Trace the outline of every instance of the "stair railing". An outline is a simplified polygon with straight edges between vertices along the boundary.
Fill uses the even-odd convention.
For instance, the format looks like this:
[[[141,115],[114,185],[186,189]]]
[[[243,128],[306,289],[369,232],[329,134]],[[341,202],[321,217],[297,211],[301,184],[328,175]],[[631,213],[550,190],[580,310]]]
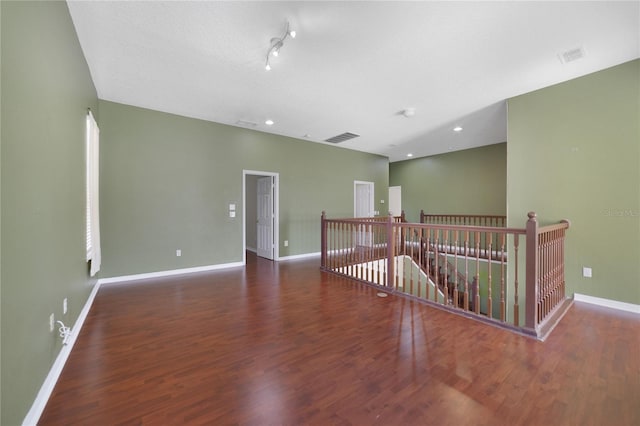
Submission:
[[[564,238],[569,221],[545,227],[538,226],[535,213],[531,212],[525,228],[516,228],[403,222],[403,217],[328,219],[323,211],[321,222],[321,269],[375,285],[386,291],[403,293],[450,310],[460,312],[541,338],[553,327],[554,321],[568,305],[565,293],[564,272]],[[439,288],[440,274],[444,274],[443,289]],[[434,259],[435,272],[431,267],[429,259]],[[521,238],[526,238],[526,244],[521,244]],[[526,271],[523,278],[521,263]],[[524,251],[524,262],[519,259]],[[520,288],[524,280],[524,292]],[[368,235],[362,239],[363,231]],[[442,273],[439,266],[444,266]]]

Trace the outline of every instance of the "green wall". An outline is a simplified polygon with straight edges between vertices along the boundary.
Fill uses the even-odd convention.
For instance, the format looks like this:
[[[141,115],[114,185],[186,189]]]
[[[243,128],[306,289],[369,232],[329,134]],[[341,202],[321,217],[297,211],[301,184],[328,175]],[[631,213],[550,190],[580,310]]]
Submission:
[[[409,221],[418,222],[421,208],[427,213],[472,214],[483,214],[506,215],[506,142],[488,146],[398,162],[391,163],[389,167],[389,186],[402,186],[402,207]]]
[[[49,315],[53,313],[68,325],[73,325],[96,281],[88,278],[85,256],[85,118],[87,108],[97,109],[97,96],[65,2],[11,2],[1,1],[1,21],[2,92],[1,101],[1,263],[1,347],[2,425],[16,425],[22,422],[60,349],[60,338],[49,330]],[[67,296],[69,303],[69,312],[62,316],[62,301]]]
[[[520,226],[528,211],[536,211],[540,222],[544,224],[567,218],[571,223],[566,243],[565,259],[568,294],[578,293],[640,305],[640,112],[640,59],[511,99],[508,103],[508,160],[507,177],[508,221],[510,226]],[[593,278],[582,278],[582,266],[593,268]]]
[[[243,170],[280,173],[280,257],[320,251],[320,214],[324,209],[330,217],[353,216],[353,181],[360,180],[375,182],[376,203],[388,196],[388,161],[385,157],[199,120],[100,100],[101,152],[101,227],[103,265],[102,278],[242,261],[242,217],[228,218],[228,204],[236,203],[238,213],[242,212],[242,188]],[[176,257],[174,251],[182,249],[182,257]],[[289,247],[284,247],[284,240],[289,240]]]

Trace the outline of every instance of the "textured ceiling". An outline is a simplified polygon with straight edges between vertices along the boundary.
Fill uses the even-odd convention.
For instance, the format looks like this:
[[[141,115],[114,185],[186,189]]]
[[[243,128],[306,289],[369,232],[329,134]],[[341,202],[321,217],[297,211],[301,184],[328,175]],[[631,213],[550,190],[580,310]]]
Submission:
[[[505,99],[638,58],[640,54],[640,2],[519,2],[386,2],[372,1],[332,2],[292,1],[283,2],[213,1],[68,1],[70,12],[100,98],[106,100],[233,125],[241,121],[257,124],[239,126],[316,142],[347,132],[362,135],[337,146],[389,156],[391,161],[405,160],[410,152],[417,157],[507,141]],[[268,73],[264,68],[271,37],[283,36],[287,20],[298,33],[295,39],[288,38]],[[580,47],[587,53],[582,59],[562,64],[560,53]],[[409,107],[415,108],[415,115],[407,118],[399,112]],[[451,131],[457,124],[465,128],[461,133]],[[264,120],[272,119],[276,124],[267,127]]]

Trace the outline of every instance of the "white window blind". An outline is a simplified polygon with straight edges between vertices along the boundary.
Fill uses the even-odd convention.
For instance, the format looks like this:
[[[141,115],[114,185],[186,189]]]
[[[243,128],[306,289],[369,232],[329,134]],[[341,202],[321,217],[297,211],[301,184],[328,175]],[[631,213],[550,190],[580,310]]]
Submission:
[[[90,110],[87,115],[86,124],[86,257],[87,261],[91,261],[90,275],[93,276],[99,271],[101,263],[100,237],[99,224],[99,128]]]

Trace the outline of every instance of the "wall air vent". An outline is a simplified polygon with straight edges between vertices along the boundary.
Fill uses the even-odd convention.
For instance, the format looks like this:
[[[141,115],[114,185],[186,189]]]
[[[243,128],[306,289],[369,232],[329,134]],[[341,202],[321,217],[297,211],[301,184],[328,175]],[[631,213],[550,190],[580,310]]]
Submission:
[[[571,49],[561,53],[558,55],[561,62],[564,64],[578,60],[583,58],[586,54],[584,47],[576,47],[578,48]]]
[[[339,143],[355,138],[359,137],[360,135],[348,132],[345,132],[345,133],[326,139],[325,142],[334,143]]]

